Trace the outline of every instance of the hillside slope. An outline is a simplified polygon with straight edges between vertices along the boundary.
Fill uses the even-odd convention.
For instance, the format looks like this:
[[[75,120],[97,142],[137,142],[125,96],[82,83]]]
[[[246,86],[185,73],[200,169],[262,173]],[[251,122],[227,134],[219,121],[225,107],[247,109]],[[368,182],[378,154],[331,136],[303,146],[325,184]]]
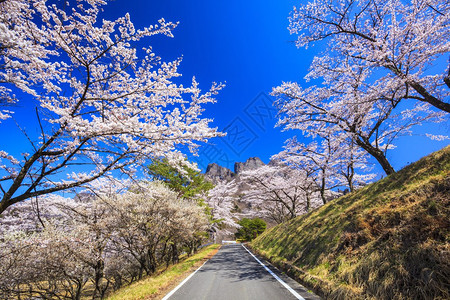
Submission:
[[[251,244],[253,249],[296,277],[302,282],[326,298],[337,299],[450,299],[450,146],[426,157],[394,174],[364,188],[335,200],[317,210],[266,231]]]

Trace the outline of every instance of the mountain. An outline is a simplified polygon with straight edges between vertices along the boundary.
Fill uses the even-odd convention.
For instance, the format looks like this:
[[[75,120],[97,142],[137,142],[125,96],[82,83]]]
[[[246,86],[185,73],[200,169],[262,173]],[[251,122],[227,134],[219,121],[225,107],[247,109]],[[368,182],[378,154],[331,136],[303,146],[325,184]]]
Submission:
[[[205,174],[205,178],[216,184],[221,181],[230,181],[234,178],[235,174],[230,170],[215,163],[211,163],[213,164],[208,164]]]
[[[450,145],[434,153],[375,183],[334,200],[314,211],[269,229],[251,243],[252,248],[270,260],[274,264],[295,277],[306,286],[327,299],[450,299]]]
[[[261,160],[260,158],[256,157],[252,157],[243,162],[236,162],[234,165],[234,172],[237,176],[238,175],[244,171],[257,169],[258,168],[265,165]]]
[[[236,162],[234,165],[234,172],[227,168],[219,165],[215,163],[208,164],[205,174],[206,178],[214,183],[218,183],[220,181],[230,181],[241,174],[243,171],[255,169],[265,165],[260,158],[256,157],[252,157],[243,162]]]

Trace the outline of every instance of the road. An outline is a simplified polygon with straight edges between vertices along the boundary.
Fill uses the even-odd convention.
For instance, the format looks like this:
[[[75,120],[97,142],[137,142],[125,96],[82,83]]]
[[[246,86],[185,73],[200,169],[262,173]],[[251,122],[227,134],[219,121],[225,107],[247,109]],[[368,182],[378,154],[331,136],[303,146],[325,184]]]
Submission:
[[[278,273],[273,267],[269,268],[273,271],[300,296],[300,298],[295,296],[251,256],[243,246],[239,245],[224,245],[215,256],[203,265],[199,270],[168,298],[170,300],[198,300],[202,299],[223,300],[229,299],[238,300],[255,299],[259,300],[298,299],[316,300],[321,298],[309,293],[301,286],[293,280],[286,276]]]

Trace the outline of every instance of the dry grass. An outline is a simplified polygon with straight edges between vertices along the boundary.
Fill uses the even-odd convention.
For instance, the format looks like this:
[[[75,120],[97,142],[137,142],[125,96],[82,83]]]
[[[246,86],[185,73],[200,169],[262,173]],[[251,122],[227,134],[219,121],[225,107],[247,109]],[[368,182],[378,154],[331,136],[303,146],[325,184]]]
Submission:
[[[300,217],[267,231],[252,243],[253,248],[281,267],[293,273],[307,285],[326,298],[335,299],[450,299],[450,145],[388,177],[351,194],[344,196],[305,216]]]

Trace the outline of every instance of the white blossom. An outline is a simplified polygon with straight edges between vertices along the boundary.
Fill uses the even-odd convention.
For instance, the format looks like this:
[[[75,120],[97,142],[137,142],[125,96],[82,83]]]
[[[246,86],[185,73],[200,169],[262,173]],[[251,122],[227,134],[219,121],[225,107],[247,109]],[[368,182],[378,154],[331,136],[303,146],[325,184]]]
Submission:
[[[297,37],[297,46],[306,47],[320,41],[328,42],[326,52],[314,58],[305,79],[312,84],[307,88],[291,81],[273,89],[273,95],[277,96],[276,104],[280,113],[278,125],[288,129],[299,129],[308,137],[319,138],[330,136],[348,139],[375,158],[387,174],[395,172],[386,156],[386,152],[395,147],[395,139],[403,135],[411,135],[413,127],[428,122],[448,122],[450,82],[448,67],[444,69],[442,63],[450,51],[450,4],[444,0],[433,1],[371,0],[348,1],[342,0],[314,0],[293,9],[289,19],[289,31]]]
[[[199,144],[221,134],[209,126],[212,120],[200,117],[206,104],[215,102],[215,96],[224,85],[213,83],[210,90],[203,93],[194,77],[191,86],[186,87],[175,82],[182,75],[177,71],[182,59],[164,63],[148,45],[142,50],[136,48],[137,44],[156,35],[172,36],[172,31],[177,24],[160,19],[158,24],[141,29],[135,28],[128,14],[115,20],[101,20],[99,15],[108,1],[79,0],[68,2],[70,9],[60,8],[60,3],[53,5],[44,0],[8,0],[0,3],[0,41],[2,45],[0,77],[0,93],[12,101],[22,101],[13,97],[12,92],[16,90],[27,93],[39,103],[36,109],[39,121],[35,124],[41,133],[39,137],[29,139],[34,150],[27,157],[10,159],[0,171],[1,189],[0,213],[12,204],[37,196],[78,187],[117,170],[122,174],[133,176],[136,166],[151,158],[166,157],[170,162],[185,161],[181,148],[195,152]],[[5,118],[10,114],[5,110],[0,113],[0,120]],[[58,175],[62,172],[70,174],[69,178],[63,179]],[[83,171],[78,171],[81,164]]]

